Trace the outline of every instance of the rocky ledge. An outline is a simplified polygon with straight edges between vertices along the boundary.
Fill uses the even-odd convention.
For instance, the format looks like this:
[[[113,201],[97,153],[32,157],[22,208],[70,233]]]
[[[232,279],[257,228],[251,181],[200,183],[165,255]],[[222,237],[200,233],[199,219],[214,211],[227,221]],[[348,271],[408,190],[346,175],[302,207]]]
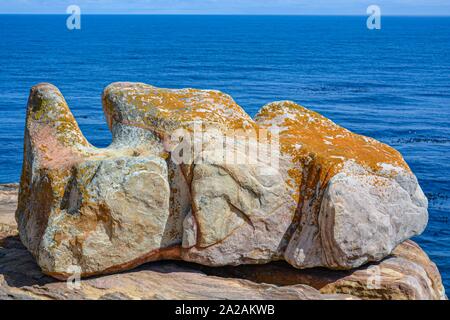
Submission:
[[[298,270],[283,262],[274,262],[263,265],[245,265],[233,267],[209,267],[178,261],[164,261],[148,263],[129,271],[111,275],[82,279],[78,287],[54,279],[43,274],[33,258],[20,241],[14,219],[14,214],[17,204],[17,186],[9,185],[5,187],[0,186],[0,260],[0,299],[174,299],[369,299],[446,299],[439,272],[434,264],[420,248],[411,241],[407,241],[396,248],[391,256],[378,263],[374,263],[351,271],[335,271],[318,268]]]
[[[400,154],[394,149],[373,139],[353,133],[322,116],[290,101],[275,102],[264,106],[253,119],[227,95],[213,90],[179,89],[163,89],[140,83],[113,83],[103,92],[103,109],[114,140],[108,148],[100,149],[93,146],[85,139],[59,90],[51,84],[40,84],[31,89],[27,110],[23,165],[16,215],[20,239],[45,274],[61,280],[72,277],[75,270],[83,278],[129,270],[151,261],[184,260],[173,264],[179,266],[191,261],[206,274],[222,270],[251,270],[259,263],[264,270],[285,268],[293,282],[287,285],[258,272],[270,285],[257,285],[262,291],[297,290],[298,298],[324,294],[348,294],[365,298],[440,298],[445,297],[436,267],[414,243],[404,241],[424,231],[428,218],[428,203],[414,175]],[[238,280],[241,288],[254,285],[247,280]],[[109,275],[110,279],[123,279],[122,275]],[[317,277],[317,267],[327,271]]]

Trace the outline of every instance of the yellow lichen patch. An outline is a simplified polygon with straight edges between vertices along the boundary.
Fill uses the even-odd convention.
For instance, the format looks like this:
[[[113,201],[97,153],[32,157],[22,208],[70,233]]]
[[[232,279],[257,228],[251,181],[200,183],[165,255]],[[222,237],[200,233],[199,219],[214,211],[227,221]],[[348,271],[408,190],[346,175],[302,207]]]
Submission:
[[[53,129],[52,133],[59,143],[68,147],[72,147],[91,146],[82,134],[75,119],[70,111],[64,98],[58,89],[52,85],[48,84],[40,84],[35,86],[31,89],[27,119],[27,128],[33,127],[34,131],[45,127]]]
[[[113,121],[151,130],[159,130],[164,133],[168,133],[179,128],[185,128],[195,122],[212,123],[222,128],[231,129],[248,129],[256,127],[253,121],[231,97],[218,91],[190,89],[169,89],[157,88],[149,85],[137,83],[115,83],[106,88],[103,95],[104,110],[109,124]]]
[[[290,101],[285,101],[268,104],[262,108],[256,118],[256,122],[261,126],[279,130],[281,152],[289,157],[294,165],[287,171],[290,179],[286,182],[290,188],[294,187],[299,192],[293,195],[297,202],[300,198],[304,201],[319,196],[321,190],[326,187],[329,180],[343,169],[346,162],[351,161],[359,165],[374,174],[378,174],[383,169],[382,165],[388,164],[395,168],[410,170],[400,153],[392,148],[371,138],[353,133],[346,129],[339,126],[323,116]]]
[[[289,154],[296,162],[303,161],[309,154],[313,154],[315,158],[320,158],[320,162],[323,167],[333,171],[339,171],[345,161],[351,160],[375,173],[382,169],[381,163],[389,164],[403,169],[410,170],[399,152],[387,145],[365,136],[359,135],[337,125],[330,120],[317,113],[291,102],[284,102],[270,104],[264,107],[258,116],[258,120],[265,124],[281,119],[275,124],[280,127],[280,143],[282,147],[282,152]]]

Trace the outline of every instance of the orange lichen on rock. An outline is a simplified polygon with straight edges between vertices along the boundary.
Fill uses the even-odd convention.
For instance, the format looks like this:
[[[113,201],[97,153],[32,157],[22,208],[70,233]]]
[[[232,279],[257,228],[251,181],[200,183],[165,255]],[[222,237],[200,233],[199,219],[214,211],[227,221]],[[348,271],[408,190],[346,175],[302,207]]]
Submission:
[[[29,107],[27,113],[27,129],[32,130],[36,133],[38,131],[47,128],[54,130],[53,134],[60,144],[68,147],[72,147],[76,148],[81,146],[90,147],[89,143],[82,134],[76,121],[69,109],[65,100],[60,91],[53,85],[46,83],[42,83],[35,86],[31,89],[28,103]]]
[[[138,126],[150,130],[159,130],[169,134],[175,129],[191,126],[195,122],[199,121],[208,125],[215,124],[220,128],[227,129],[255,128],[253,121],[234,101],[230,96],[218,91],[212,90],[184,89],[167,89],[154,87],[146,84],[121,82],[111,84],[104,90],[103,99],[104,110],[110,127],[113,121],[133,126]]]
[[[427,220],[427,201],[415,177],[398,151],[374,139],[353,133],[319,114],[290,101],[282,101],[268,104],[261,109],[255,119],[259,125],[279,134],[281,154],[289,159],[281,168],[287,173],[286,184],[292,198],[298,203],[296,219],[297,226],[284,257],[292,264],[300,268],[324,265],[338,269],[358,266],[368,261],[377,260],[382,256],[392,251],[395,246],[412,235],[422,232]],[[399,227],[398,220],[410,225],[405,229]]]
[[[84,138],[60,91],[49,83],[32,87],[28,106],[24,148],[24,159],[18,207],[16,213],[21,238],[45,273],[64,279],[72,265],[78,265],[85,276],[127,269],[150,260],[169,258],[189,261],[212,266],[261,263],[284,259],[298,268],[317,266],[347,269],[385,257],[399,243],[421,231],[426,223],[426,201],[415,178],[397,151],[372,139],[356,135],[317,114],[291,102],[273,103],[262,109],[255,122],[226,94],[211,90],[156,88],[144,83],[112,83],[105,89],[102,97],[104,110],[113,138],[110,146],[102,149],[94,147]],[[179,135],[178,128],[188,133]]]
[[[281,151],[291,157],[293,163],[299,165],[289,171],[291,177],[298,185],[302,184],[303,177],[301,168],[308,168],[312,162],[320,163],[320,172],[318,176],[314,174],[315,180],[311,181],[311,185],[315,185],[319,182],[324,187],[329,179],[339,172],[347,161],[353,161],[373,173],[378,173],[383,169],[383,165],[387,164],[410,171],[408,166],[399,152],[391,147],[372,138],[356,134],[338,125],[321,115],[291,101],[271,103],[263,107],[255,118],[259,125],[279,128]]]

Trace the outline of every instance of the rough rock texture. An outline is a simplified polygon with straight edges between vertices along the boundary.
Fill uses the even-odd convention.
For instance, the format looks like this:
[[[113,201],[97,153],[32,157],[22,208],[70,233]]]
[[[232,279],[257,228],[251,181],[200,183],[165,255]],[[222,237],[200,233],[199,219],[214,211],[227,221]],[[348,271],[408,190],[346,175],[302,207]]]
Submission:
[[[260,299],[292,299],[307,300],[330,299],[357,299],[349,295],[341,294],[321,294],[318,290],[306,285],[279,286],[268,284],[259,284],[247,280],[223,278],[207,275],[187,264],[170,262],[157,262],[146,265],[129,272],[82,280],[79,287],[68,287],[66,282],[61,282],[43,275],[30,254],[21,244],[18,237],[10,237],[2,239],[0,234],[0,241],[4,241],[0,246],[0,299],[117,299],[245,299],[255,300]]]
[[[218,139],[229,133],[255,131],[256,125],[253,121],[229,96],[217,91],[187,89],[175,90],[161,89],[143,84],[119,83],[108,86],[103,95],[103,103],[106,115],[114,136],[113,147],[123,136],[124,144],[129,144],[130,125],[135,130],[143,130],[142,148],[148,148],[149,140],[153,149],[163,154],[169,149],[171,156],[165,155],[169,171],[171,207],[174,216],[184,223],[178,227],[178,233],[182,235],[181,259],[215,266],[246,263],[261,263],[281,258],[284,239],[293,217],[293,211],[279,211],[283,203],[289,200],[285,192],[284,181],[279,174],[267,174],[271,168],[263,159],[256,158],[252,163],[235,164],[225,161],[226,153],[215,154],[216,149],[224,144],[230,154],[243,155],[245,151],[242,146],[226,139]],[[193,147],[191,159],[183,153],[183,164],[174,164],[172,155],[180,150],[166,147],[179,133],[180,129],[198,133],[202,130],[203,138],[196,135],[183,142]],[[201,152],[196,152],[197,144],[200,139],[204,142],[199,148]],[[163,144],[166,148],[161,150]]]
[[[255,282],[279,285],[283,286],[297,284],[305,284],[317,289],[322,293],[346,293],[364,299],[399,300],[447,300],[440,274],[436,266],[420,248],[416,243],[407,240],[396,248],[391,255],[377,263],[371,263],[353,270],[344,271],[316,268],[297,270],[285,262],[280,262],[263,265],[246,265],[203,270],[209,274],[225,277],[243,278]]]
[[[53,85],[43,84],[33,87],[30,94],[25,135],[25,149],[18,208],[16,213],[21,239],[37,260],[44,272],[59,278],[70,276],[67,272],[73,265],[80,266],[85,276],[127,269],[147,261],[179,258],[214,265],[237,264],[247,262],[261,263],[282,257],[281,244],[292,219],[293,212],[277,212],[277,208],[286,200],[284,183],[279,175],[264,175],[266,164],[258,161],[254,165],[236,166],[217,161],[201,161],[191,158],[180,164],[172,161],[170,143],[177,130],[183,129],[190,130],[201,119],[203,128],[223,131],[255,127],[250,117],[228,96],[216,91],[160,89],[142,84],[118,83],[106,88],[103,97],[105,113],[113,134],[113,144],[105,149],[97,149],[90,145],[82,135],[61,93]],[[210,156],[211,139],[205,139],[206,145],[202,147],[202,153],[193,156]]]
[[[18,191],[17,193],[18,188],[18,184],[4,184],[0,186],[0,225],[15,225],[14,215],[11,215],[12,210],[10,209],[14,207],[14,211],[17,205]],[[1,228],[0,231],[1,233]]]
[[[147,264],[129,272],[81,280],[78,288],[72,283],[68,287],[66,282],[61,282],[43,274],[33,258],[26,248],[21,244],[13,217],[16,203],[8,202],[3,196],[0,203],[3,209],[0,216],[3,220],[0,224],[0,300],[38,300],[97,299],[119,300],[128,299],[208,299],[245,299],[252,300],[293,299],[297,300],[340,299],[358,299],[348,294],[321,294],[318,290],[306,285],[299,284],[284,286],[257,283],[237,278],[222,278],[214,276],[210,276],[198,269],[198,265],[181,262],[156,262]],[[8,190],[11,196],[17,195],[17,190]]]
[[[297,215],[300,219],[284,255],[286,261],[298,268],[321,266],[338,269],[346,269],[359,266],[369,261],[378,261],[390,253],[399,244],[424,230],[428,219],[428,202],[419,185],[416,178],[398,151],[371,138],[355,134],[337,125],[328,119],[293,102],[285,101],[268,104],[263,107],[256,116],[256,123],[269,129],[279,131],[281,152],[291,160],[284,162],[282,168],[289,174],[286,184],[291,196],[298,204]]]
[[[264,107],[257,118],[258,125],[227,95],[217,91],[188,89],[162,89],[139,83],[116,83],[107,87],[103,94],[103,105],[106,118],[113,135],[113,142],[108,148],[100,149],[94,147],[85,139],[59,90],[50,84],[41,84],[32,88],[29,99],[25,135],[24,159],[16,217],[21,239],[46,274],[62,279],[69,277],[74,266],[80,266],[83,277],[129,269],[145,262],[164,259],[180,259],[211,266],[265,263],[285,259],[297,268],[321,266],[346,270],[385,257],[401,242],[423,230],[427,219],[427,202],[414,176],[399,154],[391,148],[368,138],[355,135],[320,116],[292,103],[277,103]],[[275,134],[264,140],[259,130],[263,127],[272,130],[275,125],[281,127],[281,141],[280,171],[262,154],[246,156],[247,149],[254,145],[270,150]],[[224,161],[230,154],[218,152],[224,146],[239,161]],[[243,137],[256,132],[254,139],[234,138],[239,131]]]
[[[298,270],[283,262],[279,262],[262,265],[243,265],[235,267],[207,267],[188,263],[163,261],[146,264],[132,271],[81,280],[79,288],[69,288],[65,282],[57,281],[43,274],[31,255],[21,243],[17,235],[17,228],[13,219],[16,203],[9,202],[4,198],[0,202],[3,221],[0,225],[0,299],[231,299],[411,299],[440,299],[445,297],[439,273],[435,266],[415,243],[408,241],[396,248],[392,257],[387,258],[378,264],[366,266],[353,271],[336,271],[321,269],[312,269]],[[377,273],[372,271],[375,266],[379,266],[378,283],[374,277]],[[9,188],[9,196],[17,195],[17,190]]]

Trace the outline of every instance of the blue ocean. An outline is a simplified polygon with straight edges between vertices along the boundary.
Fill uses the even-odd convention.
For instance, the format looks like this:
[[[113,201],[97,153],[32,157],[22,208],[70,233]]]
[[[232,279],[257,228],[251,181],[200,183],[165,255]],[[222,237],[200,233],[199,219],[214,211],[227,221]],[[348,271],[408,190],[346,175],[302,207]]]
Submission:
[[[51,82],[60,88],[87,138],[96,146],[105,147],[112,141],[101,108],[101,93],[106,84],[117,81],[137,81],[168,88],[188,87],[217,89],[230,94],[250,115],[254,115],[261,106],[271,101],[289,99],[321,113],[355,132],[373,137],[397,148],[403,155],[417,176],[430,202],[430,219],[426,231],[415,239],[437,264],[444,279],[446,290],[450,290],[450,18],[383,17],[381,30],[368,30],[365,17],[275,16],[193,16],[87,15],[81,17],[81,30],[67,30],[65,15],[0,15],[0,183],[19,182],[22,158],[24,123],[27,99],[30,87],[40,82]]]

